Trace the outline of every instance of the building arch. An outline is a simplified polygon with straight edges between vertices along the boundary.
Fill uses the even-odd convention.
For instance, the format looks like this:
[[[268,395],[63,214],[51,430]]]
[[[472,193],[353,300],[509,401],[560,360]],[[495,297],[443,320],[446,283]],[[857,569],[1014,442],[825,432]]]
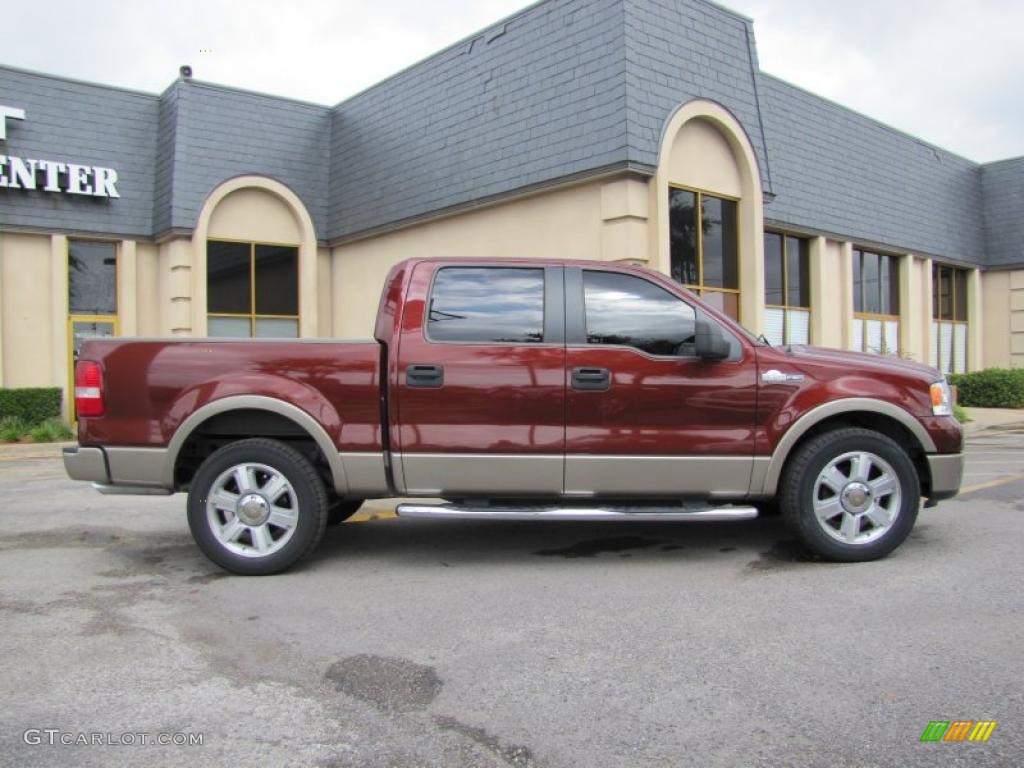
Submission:
[[[230,179],[215,187],[204,201],[192,238],[192,333],[204,337],[207,333],[207,267],[206,244],[209,239],[219,237],[257,241],[261,240],[297,246],[299,261],[299,337],[316,337],[318,320],[317,283],[318,242],[312,218],[298,195],[283,183],[264,176],[246,175]]]
[[[753,147],[742,126],[732,113],[716,102],[700,99],[682,105],[669,117],[662,134],[653,188],[656,233],[655,268],[666,274],[671,274],[669,211],[669,187],[677,186],[732,198],[738,201],[740,316],[746,326],[758,332],[762,330],[764,311],[763,199],[759,167]]]

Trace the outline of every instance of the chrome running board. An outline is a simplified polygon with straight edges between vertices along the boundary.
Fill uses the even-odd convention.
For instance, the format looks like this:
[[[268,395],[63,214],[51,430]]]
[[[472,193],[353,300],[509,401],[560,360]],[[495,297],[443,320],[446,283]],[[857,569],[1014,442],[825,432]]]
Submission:
[[[171,495],[172,491],[161,487],[113,484],[109,484],[93,482],[92,487],[103,495]]]
[[[637,522],[672,521],[692,521],[715,522],[749,520],[757,517],[757,509],[750,506],[727,506],[717,507],[677,505],[657,506],[651,505],[605,504],[598,506],[567,506],[515,504],[498,504],[483,502],[466,502],[459,504],[450,503],[436,504],[403,503],[396,507],[397,516],[407,518],[430,518],[488,520],[622,521]]]

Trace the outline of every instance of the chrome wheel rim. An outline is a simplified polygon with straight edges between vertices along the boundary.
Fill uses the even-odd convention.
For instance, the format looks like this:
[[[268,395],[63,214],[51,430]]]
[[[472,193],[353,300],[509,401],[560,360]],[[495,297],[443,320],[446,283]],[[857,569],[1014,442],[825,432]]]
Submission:
[[[829,462],[819,474],[814,485],[813,506],[816,521],[827,535],[844,544],[857,546],[869,544],[882,537],[894,524],[899,514],[902,496],[899,478],[889,463],[877,455],[866,451],[855,451],[842,454]]]
[[[231,467],[220,474],[211,487],[206,503],[206,518],[211,531],[221,546],[234,554],[254,558],[265,557],[279,551],[290,539],[294,533],[298,520],[299,509],[297,497],[291,484],[281,472],[267,465],[258,463],[243,463]]]

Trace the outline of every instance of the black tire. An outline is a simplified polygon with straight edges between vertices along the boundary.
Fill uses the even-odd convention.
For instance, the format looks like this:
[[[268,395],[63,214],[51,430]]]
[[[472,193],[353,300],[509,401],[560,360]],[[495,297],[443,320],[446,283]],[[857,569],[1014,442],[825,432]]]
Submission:
[[[267,575],[285,570],[310,553],[323,537],[327,520],[327,495],[323,482],[311,463],[296,450],[281,442],[262,438],[253,438],[232,443],[217,450],[202,463],[192,481],[187,504],[189,526],[197,545],[210,560],[226,570],[243,575]],[[219,489],[234,487],[237,492],[226,490],[224,498],[260,495],[275,474],[289,484],[268,503],[265,498],[262,507],[268,512],[283,508],[293,523],[280,528],[273,525],[273,519],[247,530],[241,515],[249,514],[248,510],[228,512],[230,505],[218,506],[211,501]],[[269,468],[269,473],[254,467],[251,477],[254,484],[249,492],[237,482],[222,479],[234,468],[248,464]],[[235,539],[225,543],[215,532],[214,525],[223,525],[222,533],[231,523],[242,533]],[[255,527],[269,532],[269,540],[261,536],[257,542]],[[259,554],[258,543],[268,542],[267,554]],[[281,502],[277,507],[272,504],[273,499]],[[262,505],[256,500],[256,510]]]
[[[327,521],[327,526],[334,526],[339,525],[354,515],[361,507],[364,502],[364,499],[348,499],[332,497],[329,502]]]
[[[888,555],[908,537],[915,523],[920,503],[920,482],[915,466],[905,451],[894,441],[885,435],[862,428],[844,428],[817,436],[800,447],[790,459],[784,471],[779,490],[779,503],[785,523],[811,551],[825,559],[840,562],[855,562],[875,560]],[[899,504],[894,497],[878,494],[891,508],[889,525],[875,525],[868,515],[851,523],[854,539],[865,538],[855,544],[837,539],[843,535],[839,529],[847,517],[858,518],[857,512],[843,511],[829,521],[820,522],[815,512],[815,499],[821,499],[818,504],[838,503],[840,509],[846,510],[847,496],[836,490],[834,501],[828,494],[832,492],[828,484],[819,484],[819,477],[831,463],[844,456],[862,451],[889,464],[885,469],[877,462],[872,470],[887,475],[890,469],[899,488]],[[863,503],[871,506],[873,497]],[[852,489],[856,501],[858,489]],[[834,529],[831,535],[825,527]]]

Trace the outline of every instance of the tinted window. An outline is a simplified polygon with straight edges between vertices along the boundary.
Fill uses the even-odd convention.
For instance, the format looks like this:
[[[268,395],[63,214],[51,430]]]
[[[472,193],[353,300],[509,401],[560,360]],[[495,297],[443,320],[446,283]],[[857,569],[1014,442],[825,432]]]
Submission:
[[[695,314],[694,309],[670,293],[648,281],[635,276],[595,271],[584,271],[584,280],[587,335],[587,343],[627,345],[654,355],[694,356]]]
[[[777,306],[783,305],[783,286],[784,278],[783,255],[783,236],[778,234],[765,232],[764,237],[765,286],[765,304]]]
[[[787,279],[787,304],[791,306],[810,307],[809,284],[809,245],[807,240],[795,237],[786,237]]]
[[[670,224],[670,247],[671,271],[673,279],[685,285],[697,285],[699,280],[697,243],[696,206],[697,197],[694,192],[671,188],[669,192]]]
[[[250,263],[251,245],[244,243],[209,241],[207,247],[207,283],[208,311],[214,313],[251,314],[251,270]]]
[[[861,313],[895,315],[899,315],[899,263],[897,258],[865,251],[854,250],[853,258],[854,310]]]
[[[734,201],[720,199],[707,195],[702,195],[702,213],[703,273],[702,286],[707,287],[716,287],[738,289],[738,262],[737,207]]]
[[[296,247],[265,245],[257,244],[255,248],[255,313],[263,315],[298,315],[298,251]]]
[[[116,246],[112,243],[77,241],[68,242],[69,296],[69,309],[72,314],[116,314]]]
[[[534,268],[469,268],[447,267],[438,271],[431,294],[427,320],[427,335],[431,340],[482,343],[539,343],[543,338],[544,270]]]
[[[964,270],[953,270],[954,284],[954,319],[960,321],[967,321],[967,272]]]

